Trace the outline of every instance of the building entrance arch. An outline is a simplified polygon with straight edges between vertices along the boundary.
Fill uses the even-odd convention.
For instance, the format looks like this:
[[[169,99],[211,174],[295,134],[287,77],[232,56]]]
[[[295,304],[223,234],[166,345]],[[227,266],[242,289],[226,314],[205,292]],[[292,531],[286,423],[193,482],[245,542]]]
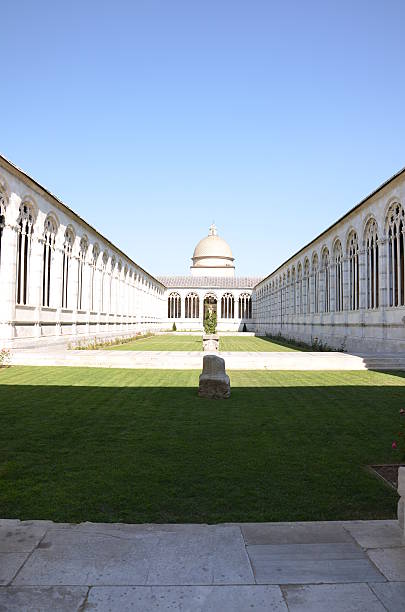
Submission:
[[[205,319],[208,311],[210,310],[216,314],[217,314],[217,298],[215,294],[207,294],[204,298],[203,311],[204,321]]]

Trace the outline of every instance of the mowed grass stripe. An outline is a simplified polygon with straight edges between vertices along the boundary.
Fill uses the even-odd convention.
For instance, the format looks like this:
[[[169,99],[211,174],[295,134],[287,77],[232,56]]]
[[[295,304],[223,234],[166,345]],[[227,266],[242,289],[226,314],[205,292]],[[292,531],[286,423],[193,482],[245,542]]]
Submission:
[[[135,351],[202,351],[202,336],[195,336],[184,334],[171,335],[169,334],[163,334],[145,338],[140,338],[134,341],[106,348],[108,350]],[[276,341],[261,337],[245,336],[220,336],[220,351],[229,351],[270,352],[281,352],[303,350],[311,350],[309,349],[299,349],[292,347],[287,343],[280,341]]]

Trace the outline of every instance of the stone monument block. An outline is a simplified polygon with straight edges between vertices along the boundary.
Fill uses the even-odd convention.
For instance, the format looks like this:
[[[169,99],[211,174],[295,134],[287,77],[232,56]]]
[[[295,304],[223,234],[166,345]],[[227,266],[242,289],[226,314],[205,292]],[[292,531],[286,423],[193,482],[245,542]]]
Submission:
[[[212,399],[225,399],[230,397],[230,380],[225,371],[225,363],[224,359],[215,355],[205,355],[203,358],[203,371],[199,378],[199,396],[202,397]]]
[[[219,336],[216,334],[204,334],[203,337],[203,351],[206,352],[214,352],[218,351],[219,347]]]

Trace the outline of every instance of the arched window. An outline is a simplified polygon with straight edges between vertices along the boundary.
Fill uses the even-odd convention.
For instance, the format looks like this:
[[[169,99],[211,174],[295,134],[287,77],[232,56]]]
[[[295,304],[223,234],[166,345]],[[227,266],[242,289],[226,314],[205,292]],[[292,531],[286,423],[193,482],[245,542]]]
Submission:
[[[353,230],[348,237],[347,252],[349,267],[349,310],[359,310],[359,273],[358,240],[357,233]]]
[[[298,294],[299,310],[299,314],[303,314],[303,291],[302,270],[302,265],[300,262],[298,265],[297,272]]]
[[[179,294],[177,293],[171,293],[168,297],[168,318],[181,318],[181,299]]]
[[[333,254],[334,261],[335,281],[335,311],[343,311],[343,252],[341,244],[339,240],[336,240],[334,247]]]
[[[312,270],[313,292],[313,303],[314,313],[319,313],[319,264],[318,255],[314,252],[312,259]]]
[[[102,313],[106,312],[107,307],[106,292],[106,271],[109,257],[107,252],[103,253],[101,269],[100,282],[101,311]]]
[[[185,318],[199,318],[199,299],[198,295],[194,293],[191,293],[186,296],[185,303]]]
[[[296,312],[296,271],[295,267],[292,268],[291,277],[291,290],[292,294],[291,305],[292,312],[295,316]]]
[[[116,281],[115,277],[116,271],[115,269],[116,265],[116,261],[113,255],[111,262],[111,266],[109,278],[109,312],[111,313],[115,312],[114,308],[114,304],[116,301]]]
[[[244,319],[252,319],[252,302],[251,295],[247,293],[242,293],[239,297],[238,303],[239,307],[239,318]]]
[[[399,203],[395,203],[390,208],[387,215],[388,237],[388,270],[389,306],[399,306],[404,305],[404,238],[403,234],[404,230],[404,211],[402,207]]]
[[[330,312],[330,272],[329,251],[327,248],[324,248],[322,255],[322,266],[324,277],[324,299],[323,308],[325,313]]]
[[[366,256],[366,267],[367,289],[367,308],[372,309],[378,308],[379,304],[379,253],[377,229],[377,225],[375,219],[370,219],[366,227],[365,234]]]
[[[6,199],[6,195],[0,184],[0,267],[1,265],[1,256],[2,240],[3,232],[5,225],[5,217]]]
[[[304,309],[304,314],[309,314],[310,312],[310,266],[309,261],[306,257],[306,259],[304,263],[304,294],[305,298]]]
[[[51,273],[57,227],[55,221],[52,217],[48,217],[45,222],[44,229],[43,267],[42,290],[42,305],[46,307],[50,307],[51,283],[52,278]]]
[[[78,282],[77,305],[77,309],[82,311],[83,305],[83,278],[85,262],[88,248],[88,242],[86,237],[82,237],[80,244],[78,263]]]
[[[224,318],[229,319],[233,319],[234,317],[234,297],[231,293],[228,293],[224,294],[221,300],[221,317]]]
[[[16,300],[18,304],[25,305],[28,303],[29,269],[30,263],[31,243],[34,219],[32,209],[28,203],[22,203],[19,211],[18,228],[17,251],[17,285]]]
[[[69,298],[68,290],[69,288],[69,279],[72,253],[74,238],[72,231],[67,227],[65,234],[64,242],[63,247],[62,270],[62,308],[68,308]]]
[[[96,304],[96,283],[97,263],[99,256],[100,252],[99,248],[96,243],[93,247],[91,266],[90,293],[91,291],[90,298],[90,310],[95,312]]]
[[[122,314],[122,277],[123,274],[122,263],[123,262],[119,261],[117,266],[116,287],[116,296],[114,308],[115,309],[110,311],[118,314]]]

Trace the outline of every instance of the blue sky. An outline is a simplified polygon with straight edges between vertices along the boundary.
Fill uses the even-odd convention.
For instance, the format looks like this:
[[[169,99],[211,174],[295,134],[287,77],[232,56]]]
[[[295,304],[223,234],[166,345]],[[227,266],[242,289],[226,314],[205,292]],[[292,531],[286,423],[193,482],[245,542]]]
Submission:
[[[205,0],[201,2],[173,0],[35,2],[3,0],[1,7],[1,152],[43,184],[153,274],[187,274],[194,245],[206,234],[213,219],[233,250],[238,274],[266,275],[405,164],[405,3],[401,0],[335,1]]]

